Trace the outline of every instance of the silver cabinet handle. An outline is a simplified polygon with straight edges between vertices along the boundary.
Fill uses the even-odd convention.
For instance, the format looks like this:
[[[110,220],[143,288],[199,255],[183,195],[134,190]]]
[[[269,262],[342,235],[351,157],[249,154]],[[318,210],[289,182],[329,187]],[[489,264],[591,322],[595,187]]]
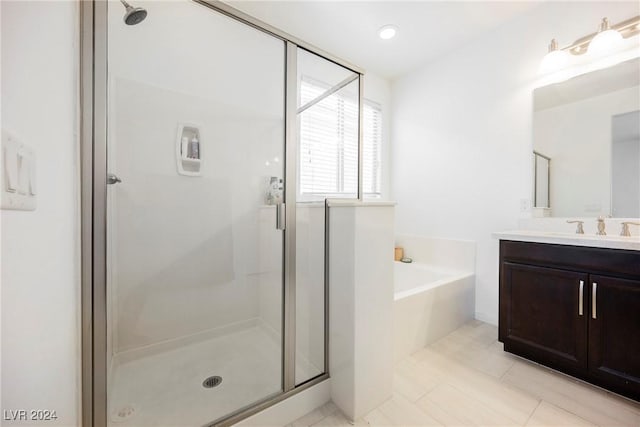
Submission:
[[[285,204],[283,203],[280,203],[276,204],[276,229],[279,230],[285,230],[285,224],[286,220],[285,213]]]
[[[578,313],[581,317],[583,314],[583,296],[584,281],[582,280],[580,280],[579,285],[579,313]]]
[[[595,319],[597,318],[597,302],[596,304],[597,298],[596,299],[597,291],[597,283],[593,281],[592,288],[592,318]]]

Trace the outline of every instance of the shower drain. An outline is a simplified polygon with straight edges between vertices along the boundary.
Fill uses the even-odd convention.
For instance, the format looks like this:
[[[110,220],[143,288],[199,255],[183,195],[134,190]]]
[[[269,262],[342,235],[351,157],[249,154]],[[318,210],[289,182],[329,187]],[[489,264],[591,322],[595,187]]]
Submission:
[[[218,376],[212,376],[205,379],[202,384],[204,388],[212,388],[217,386],[221,384],[222,380],[222,377]]]

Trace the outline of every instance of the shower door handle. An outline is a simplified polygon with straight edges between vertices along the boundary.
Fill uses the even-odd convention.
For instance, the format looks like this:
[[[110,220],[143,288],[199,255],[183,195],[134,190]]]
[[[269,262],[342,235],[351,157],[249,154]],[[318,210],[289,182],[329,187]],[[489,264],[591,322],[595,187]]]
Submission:
[[[276,229],[279,230],[285,230],[286,216],[285,211],[286,211],[284,203],[279,203],[277,204],[276,205]]]
[[[113,185],[119,183],[123,182],[122,181],[119,177],[112,173],[108,173],[107,176],[107,184],[109,185]]]

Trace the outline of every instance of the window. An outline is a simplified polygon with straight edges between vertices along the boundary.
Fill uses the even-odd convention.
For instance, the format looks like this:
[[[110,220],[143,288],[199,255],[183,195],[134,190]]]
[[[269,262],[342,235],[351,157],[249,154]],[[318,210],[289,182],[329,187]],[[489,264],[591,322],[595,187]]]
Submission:
[[[357,98],[354,93],[349,93],[347,87],[321,101],[301,114],[300,119],[300,151],[299,190],[303,200],[311,200],[317,197],[355,197],[357,192],[358,131]],[[381,111],[380,106],[370,101],[365,101],[363,107],[363,190],[366,196],[379,198],[381,181]],[[304,77],[301,86],[301,106],[325,92],[330,86]]]

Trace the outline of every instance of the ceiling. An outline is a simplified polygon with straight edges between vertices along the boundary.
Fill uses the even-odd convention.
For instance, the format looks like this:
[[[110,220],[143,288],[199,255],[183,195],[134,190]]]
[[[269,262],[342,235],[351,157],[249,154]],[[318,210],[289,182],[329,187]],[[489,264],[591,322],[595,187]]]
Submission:
[[[288,33],[380,76],[392,79],[407,73],[455,48],[470,42],[476,37],[529,10],[537,5],[537,1],[464,1],[338,1],[318,0],[314,1],[298,0],[283,1],[263,0],[226,0],[230,5]],[[387,24],[394,24],[399,28],[397,36],[390,40],[382,40],[377,35],[377,30]]]

